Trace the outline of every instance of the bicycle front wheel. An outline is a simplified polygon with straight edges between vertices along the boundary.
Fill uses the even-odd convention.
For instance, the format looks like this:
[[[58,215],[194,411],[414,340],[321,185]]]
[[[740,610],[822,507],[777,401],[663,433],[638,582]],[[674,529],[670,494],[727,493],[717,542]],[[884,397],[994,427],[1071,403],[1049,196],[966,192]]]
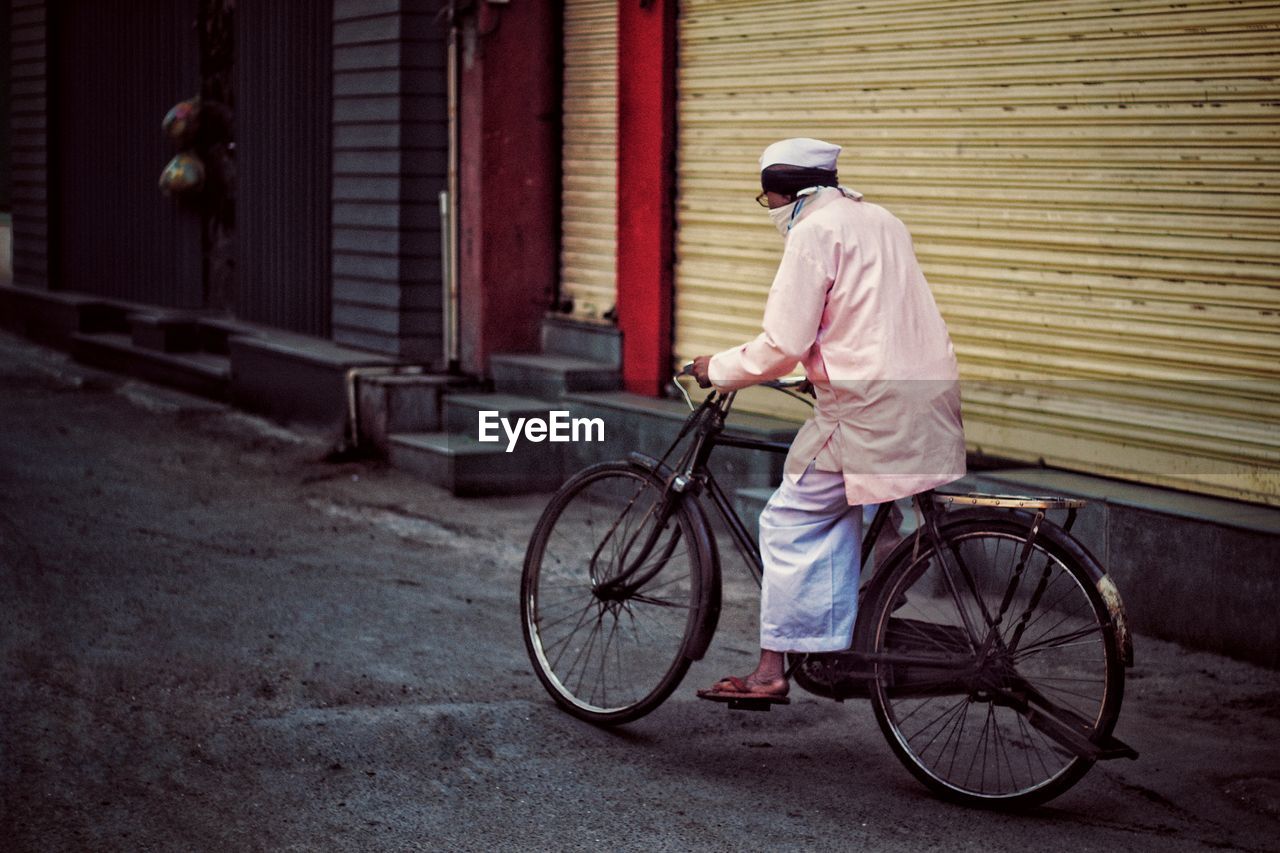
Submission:
[[[568,481],[553,497],[535,529],[526,556],[522,579],[521,612],[525,646],[538,678],[558,704],[576,717],[598,724],[616,724],[635,720],[657,707],[675,689],[691,664],[685,650],[702,614],[706,532],[683,501],[664,511],[665,488],[660,478],[627,462],[592,465]],[[626,567],[633,571],[621,584],[613,583]]]
[[[1124,662],[1108,611],[1095,585],[1103,571],[1064,532],[1046,522],[1028,549],[1028,524],[1009,518],[967,518],[943,524],[947,554],[927,545],[916,552],[905,542],[886,567],[890,573],[870,612],[870,648],[881,656],[870,692],[877,720],[898,757],[919,780],[942,797],[969,805],[1021,808],[1036,805],[1062,793],[1088,771],[1093,761],[1064,745],[1064,737],[1045,721],[1044,711],[1087,741],[1098,742],[1112,734],[1123,694]]]

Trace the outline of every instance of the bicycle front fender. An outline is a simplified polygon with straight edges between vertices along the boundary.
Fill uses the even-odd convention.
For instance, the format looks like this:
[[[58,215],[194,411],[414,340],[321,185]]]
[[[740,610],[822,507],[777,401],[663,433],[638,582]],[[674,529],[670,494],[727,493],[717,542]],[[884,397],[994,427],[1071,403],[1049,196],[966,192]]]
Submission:
[[[690,660],[700,660],[705,654],[715,633],[722,604],[720,567],[717,546],[705,510],[696,495],[685,493],[682,497],[681,507],[687,509],[693,540],[689,546],[697,556],[700,578],[700,587],[698,601],[698,617],[686,641],[682,654]],[[643,453],[633,452],[628,454],[627,463],[667,483],[675,473],[672,469],[658,460]]]

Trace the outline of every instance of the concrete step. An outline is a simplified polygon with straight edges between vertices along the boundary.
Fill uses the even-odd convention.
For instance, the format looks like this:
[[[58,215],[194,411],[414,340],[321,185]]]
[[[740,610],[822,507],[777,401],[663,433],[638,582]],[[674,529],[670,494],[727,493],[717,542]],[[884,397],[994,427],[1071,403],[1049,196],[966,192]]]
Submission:
[[[550,411],[565,406],[540,399],[511,394],[497,393],[463,393],[449,393],[444,399],[443,428],[451,433],[478,439],[479,414],[483,411],[496,411],[501,418],[505,418],[514,425],[515,418],[547,418]]]
[[[71,336],[71,354],[77,361],[97,367],[138,377],[147,381],[180,389],[216,400],[228,400],[231,372],[230,362],[227,357],[208,353],[168,353],[136,345],[130,334],[117,333],[77,333]]]
[[[237,321],[225,316],[211,316],[198,319],[197,324],[201,350],[221,354],[229,354],[229,340],[233,337],[253,337],[258,331],[249,324]]]
[[[39,291],[0,285],[0,326],[30,339],[67,351],[72,348],[72,336],[78,333],[127,333],[129,329],[127,319],[130,307],[123,303],[75,294],[66,294],[53,291]]]
[[[421,373],[393,373],[384,375],[358,375],[357,386],[359,440],[361,445],[370,445],[385,455],[389,449],[389,439],[392,434],[437,432],[443,429],[443,400],[450,391],[474,387],[474,381],[466,377]]]
[[[490,357],[490,369],[496,391],[506,393],[550,399],[556,399],[567,393],[615,390],[621,388],[621,374],[619,369],[606,363],[578,357],[552,353],[548,354],[500,354]]]
[[[563,481],[560,445],[520,442],[512,452],[507,452],[505,442],[481,443],[469,437],[439,432],[391,435],[389,442],[389,457],[392,465],[419,475],[434,485],[450,490],[456,496],[510,495],[555,490]]]
[[[621,367],[622,353],[622,333],[612,324],[593,322],[557,315],[549,315],[544,318],[541,328],[541,344],[543,353],[567,356],[589,360],[617,369]]]
[[[188,314],[164,312],[134,312],[128,318],[131,340],[135,346],[166,353],[184,353],[203,351],[201,329],[197,317]]]
[[[290,422],[302,422],[337,430],[344,429],[348,410],[347,373],[353,368],[385,368],[395,365],[391,358],[296,334],[274,331],[251,330],[244,334],[230,333],[225,342],[233,367],[232,398],[236,405],[262,415]]]

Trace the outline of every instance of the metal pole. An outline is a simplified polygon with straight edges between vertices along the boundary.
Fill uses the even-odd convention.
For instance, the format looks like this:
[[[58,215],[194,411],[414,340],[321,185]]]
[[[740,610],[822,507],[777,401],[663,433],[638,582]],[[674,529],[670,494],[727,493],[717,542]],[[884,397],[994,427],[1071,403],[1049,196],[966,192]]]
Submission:
[[[442,255],[444,298],[444,354],[447,370],[457,370],[460,360],[459,335],[459,300],[457,246],[459,183],[458,164],[459,158],[458,145],[459,131],[458,24],[455,10],[451,12],[446,62],[447,116],[447,187],[441,198]]]

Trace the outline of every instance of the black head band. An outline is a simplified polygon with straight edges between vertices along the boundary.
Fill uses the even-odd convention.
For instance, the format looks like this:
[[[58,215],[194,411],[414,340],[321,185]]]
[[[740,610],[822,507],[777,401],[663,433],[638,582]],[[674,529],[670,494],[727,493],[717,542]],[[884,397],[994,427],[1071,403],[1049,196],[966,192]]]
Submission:
[[[837,172],[833,170],[783,165],[773,165],[761,172],[761,185],[763,190],[775,192],[788,196],[794,195],[801,190],[816,186],[838,186]]]

